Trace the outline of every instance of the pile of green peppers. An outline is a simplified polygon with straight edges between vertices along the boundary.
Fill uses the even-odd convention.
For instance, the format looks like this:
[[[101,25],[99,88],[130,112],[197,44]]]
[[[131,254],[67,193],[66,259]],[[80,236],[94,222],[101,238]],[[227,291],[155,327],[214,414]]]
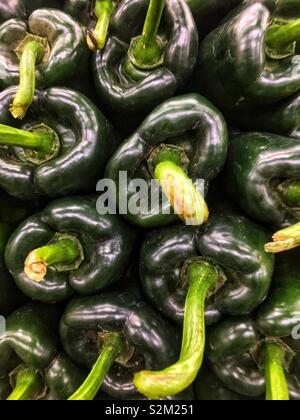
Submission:
[[[190,400],[300,400],[300,0],[2,0],[0,4],[0,400]]]

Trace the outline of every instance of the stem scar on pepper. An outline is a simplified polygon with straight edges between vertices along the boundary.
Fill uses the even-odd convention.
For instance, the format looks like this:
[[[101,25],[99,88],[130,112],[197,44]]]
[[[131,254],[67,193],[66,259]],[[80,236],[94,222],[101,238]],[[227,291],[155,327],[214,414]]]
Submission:
[[[11,377],[15,377],[15,386],[13,386],[13,391],[7,399],[9,401],[24,401],[35,398],[39,398],[45,392],[45,387],[44,380],[39,370],[35,369],[26,368],[25,366],[21,366],[11,373]]]
[[[55,267],[58,271],[63,272],[76,270],[80,266],[84,259],[84,252],[81,243],[76,237],[65,234],[56,234],[52,240],[48,245],[37,249],[30,252],[25,261],[24,266],[24,272],[32,281],[40,283],[45,279],[48,267],[51,266]]]
[[[10,111],[14,118],[19,119],[23,119],[26,115],[28,109],[32,103],[35,90],[36,78],[36,66],[48,58],[50,47],[47,39],[36,35],[28,34],[27,35],[15,51],[20,61],[19,68],[19,86],[13,102],[10,107]]]
[[[185,304],[185,310],[182,345],[180,357],[177,363],[161,371],[142,371],[134,375],[134,383],[139,392],[149,398],[153,399],[164,398],[171,395],[177,395],[193,383],[201,367],[203,361],[205,346],[205,303],[212,289],[215,291],[224,285],[224,278],[221,274],[218,268],[209,261],[198,259],[187,262],[187,268],[186,270],[189,287]]]
[[[269,58],[274,59],[284,59],[291,56],[295,55],[296,51],[296,44],[300,37],[300,19],[298,19],[291,21],[276,18],[271,21],[265,38],[266,48],[266,52]]]
[[[152,70],[162,65],[164,60],[164,43],[158,35],[158,32],[164,9],[166,4],[166,0],[150,0],[147,14],[143,29],[142,35],[132,40],[128,53],[129,58],[133,65],[139,69],[144,70]]]
[[[104,48],[106,42],[110,21],[111,18],[116,8],[114,2],[111,0],[95,0],[93,7],[93,14],[97,17],[97,22],[94,30],[88,30],[87,35],[87,42],[88,46],[92,51],[96,51]]]
[[[16,153],[20,158],[23,161],[32,163],[36,165],[40,165],[53,159],[58,156],[60,149],[60,141],[58,135],[49,127],[43,124],[41,124],[34,126],[28,131],[21,130],[8,126],[0,124],[0,146],[2,145],[16,147]]]

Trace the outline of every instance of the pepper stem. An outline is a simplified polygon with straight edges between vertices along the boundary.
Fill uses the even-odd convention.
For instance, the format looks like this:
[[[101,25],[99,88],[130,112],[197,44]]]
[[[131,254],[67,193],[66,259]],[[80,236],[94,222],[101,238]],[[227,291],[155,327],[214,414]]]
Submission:
[[[182,168],[173,162],[169,161],[165,161],[159,163],[156,167],[154,173],[155,178],[159,181],[166,196],[169,200],[176,213],[186,224],[196,226],[202,225],[208,218],[209,214],[207,205],[203,197]]]
[[[165,5],[167,0],[150,0],[150,2],[142,34],[140,37],[133,39],[129,51],[129,58],[136,67],[145,70],[150,70],[160,66],[163,62],[163,43],[157,36]]]
[[[34,95],[36,79],[35,74],[36,70],[36,66],[43,58],[45,54],[45,49],[49,45],[46,39],[36,36],[28,34],[15,53],[20,57],[19,72],[19,86],[15,97],[10,109],[10,111],[14,118],[19,119],[23,119],[26,115],[28,109],[32,103]]]
[[[44,281],[49,266],[55,266],[60,271],[72,271],[79,267],[84,258],[83,255],[83,251],[80,243],[77,238],[67,235],[57,235],[54,240],[47,245],[30,252],[25,261],[24,268],[24,272],[31,280],[39,283],[40,282]]]
[[[293,21],[287,21],[283,20],[275,19],[271,24],[266,34],[265,40],[268,54],[270,58],[277,59],[282,59],[295,54],[296,43],[300,38],[300,19]]]
[[[292,249],[296,248],[296,247],[300,246],[300,221],[298,223],[275,233],[272,238],[274,242],[267,243],[265,246],[265,251],[269,253],[278,253]]]
[[[23,400],[27,400],[32,398],[42,390],[43,384],[42,378],[38,370],[32,369],[22,368],[18,373],[16,379],[16,385],[12,393],[7,399],[13,401]]]
[[[285,182],[279,185],[278,189],[281,196],[284,202],[289,206],[295,208],[300,208],[300,181],[296,180],[298,181],[291,181]]]
[[[104,380],[110,369],[112,365],[125,348],[125,341],[121,334],[117,333],[111,333],[106,336],[101,352],[92,370],[86,380],[82,385],[68,400],[86,401],[90,401],[94,399],[99,391],[102,385]]]
[[[283,348],[278,344],[274,342],[267,342],[264,347],[265,374],[266,384],[266,400],[271,401],[289,401],[289,392],[284,369],[285,352]]]
[[[113,0],[95,0],[94,13],[97,19],[97,23],[95,28],[92,32],[88,30],[87,37],[87,42],[88,46],[92,51],[96,51],[103,48],[106,42],[110,20],[115,10],[115,6]]]
[[[209,289],[219,281],[219,273],[216,267],[205,261],[201,261],[190,265],[187,272],[190,283],[190,285],[186,299],[185,306],[182,347],[179,361],[173,365],[161,371],[156,372],[152,371],[143,371],[135,374],[134,383],[138,390],[144,395],[149,398],[154,399],[164,398],[168,396],[177,395],[193,383],[202,365],[205,346],[205,303]]]
[[[4,125],[0,124],[0,145],[19,147],[32,150],[38,151],[45,156],[53,153],[53,149],[55,145],[55,137],[53,132],[30,132],[18,129]]]

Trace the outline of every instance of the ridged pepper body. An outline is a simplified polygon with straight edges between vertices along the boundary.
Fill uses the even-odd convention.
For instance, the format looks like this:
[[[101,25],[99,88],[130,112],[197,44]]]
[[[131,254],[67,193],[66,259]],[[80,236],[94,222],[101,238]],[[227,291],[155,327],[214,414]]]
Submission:
[[[80,93],[64,88],[52,88],[42,91],[37,91],[32,104],[25,119],[21,122],[13,119],[9,112],[9,106],[17,89],[13,87],[3,91],[0,95],[0,123],[6,125],[26,130],[30,129],[40,124],[44,124],[53,130],[59,138],[60,148],[58,156],[38,166],[21,159],[17,154],[17,148],[0,146],[0,186],[9,194],[23,200],[30,201],[45,198],[52,198],[90,192],[94,192],[97,181],[103,176],[104,167],[115,147],[116,136],[109,122],[93,103]]]
[[[101,216],[97,211],[95,197],[78,197],[76,198],[67,198],[55,201],[49,204],[42,213],[33,216],[25,221],[12,235],[6,249],[6,263],[18,286],[25,294],[35,300],[46,302],[58,302],[68,299],[74,292],[84,295],[94,294],[110,286],[118,281],[128,266],[135,244],[136,234],[116,216],[110,215]],[[59,270],[55,265],[48,268],[47,274],[44,280],[40,283],[32,280],[24,271],[24,264],[29,253],[39,247],[47,245],[53,238],[55,234],[67,234],[76,237],[79,241],[83,249],[83,260],[79,267],[71,271]]]
[[[300,88],[300,55],[295,55],[282,59],[269,59],[266,52],[265,37],[272,18],[276,16],[276,1],[247,2],[235,10],[225,22],[206,37],[200,49],[198,67],[196,72],[201,92],[205,92],[212,101],[223,109],[229,110],[256,108],[260,105],[268,106],[273,103],[277,103],[296,93]],[[296,16],[300,17],[300,9],[298,15],[296,10]]]
[[[280,194],[278,188],[279,185],[286,181],[291,181],[299,179],[300,161],[300,145],[298,140],[293,138],[283,137],[272,134],[260,133],[247,133],[233,138],[229,143],[229,150],[228,163],[226,167],[226,183],[228,190],[233,198],[241,205],[245,212],[255,219],[280,227],[292,224],[299,220],[299,214],[298,209],[288,205]]]
[[[0,26],[0,42],[2,47],[0,54],[0,88],[3,89],[10,86],[17,85],[19,81],[19,61],[16,50],[25,38],[27,33],[39,36],[48,40],[49,48],[49,52],[45,54],[44,58],[41,63],[36,66],[36,82],[38,88],[42,88],[54,86],[72,86],[72,80],[83,74],[86,66],[89,61],[89,53],[86,43],[83,27],[71,17],[59,10],[53,9],[38,9],[31,14],[27,21],[20,19],[15,19],[7,21]]]

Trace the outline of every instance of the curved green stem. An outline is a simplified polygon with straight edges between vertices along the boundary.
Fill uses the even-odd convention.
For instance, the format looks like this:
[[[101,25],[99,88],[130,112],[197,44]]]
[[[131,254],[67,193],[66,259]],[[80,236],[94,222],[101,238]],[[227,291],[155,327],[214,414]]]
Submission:
[[[205,200],[193,183],[182,168],[173,162],[169,161],[165,161],[158,164],[155,169],[154,176],[159,181],[166,196],[170,202],[176,214],[187,224],[197,226],[201,225],[208,219],[209,213]]]
[[[135,66],[143,70],[156,68],[161,65],[163,61],[163,46],[161,41],[157,36],[165,5],[167,0],[150,0],[150,1],[142,35],[132,41],[129,52],[129,57]]]
[[[32,369],[22,368],[17,375],[16,381],[16,385],[12,393],[7,399],[12,401],[32,399],[36,394],[40,393],[43,387],[43,381],[41,376],[38,370]]]
[[[92,31],[88,31],[87,37],[87,41],[88,45],[91,50],[95,51],[104,47],[106,42],[110,21],[111,18],[115,10],[115,6],[113,0],[96,0],[95,2],[94,13],[97,18],[97,23],[95,29]]]
[[[285,251],[296,248],[296,247],[300,246],[300,221],[298,223],[287,228],[281,230],[275,233],[272,238],[274,242],[267,243],[265,246],[265,251],[269,253],[277,253]]]
[[[296,43],[300,38],[300,19],[290,22],[282,20],[275,19],[273,23],[270,26],[267,32],[265,37],[265,41],[267,48],[267,52],[271,58],[278,59],[287,57],[295,54],[295,49]]]
[[[278,187],[280,195],[283,200],[288,206],[296,208],[300,208],[300,181],[293,181],[291,182],[285,182]]]
[[[99,391],[103,382],[109,371],[112,365],[119,355],[121,354],[125,347],[125,341],[121,334],[117,333],[111,333],[106,336],[102,349],[97,361],[89,375],[86,380],[82,385],[68,400],[89,401],[94,399]]]
[[[18,129],[0,124],[0,145],[4,145],[24,148],[25,149],[35,150],[46,156],[52,154],[55,143],[54,133],[48,132],[30,132]]]
[[[19,73],[19,86],[15,97],[10,109],[11,113],[14,118],[23,119],[33,100],[35,89],[35,79],[36,65],[43,59],[47,43],[46,39],[35,36],[29,34],[21,44],[16,53],[20,56]]]
[[[29,253],[29,254],[25,261],[24,268],[25,274],[33,281],[38,282],[42,282],[45,278],[48,266],[55,266],[60,271],[71,271],[77,269],[83,260],[83,251],[79,241],[74,237],[67,235],[58,235],[57,239],[54,239],[53,242],[43,247],[37,249]]]
[[[183,337],[181,353],[179,361],[173,365],[161,371],[156,372],[144,371],[137,373],[134,378],[134,383],[138,390],[144,395],[149,398],[154,399],[164,398],[173,395],[177,395],[193,383],[200,369],[202,364],[205,346],[205,303],[207,295],[212,286],[218,282],[219,278],[219,273],[216,267],[205,261],[200,261],[190,265],[188,269],[188,276],[190,283],[185,305],[185,313],[183,331]]]
[[[285,352],[283,348],[278,344],[270,342],[267,342],[264,347],[265,376],[266,382],[266,400],[271,401],[289,401],[289,392],[284,369]]]

